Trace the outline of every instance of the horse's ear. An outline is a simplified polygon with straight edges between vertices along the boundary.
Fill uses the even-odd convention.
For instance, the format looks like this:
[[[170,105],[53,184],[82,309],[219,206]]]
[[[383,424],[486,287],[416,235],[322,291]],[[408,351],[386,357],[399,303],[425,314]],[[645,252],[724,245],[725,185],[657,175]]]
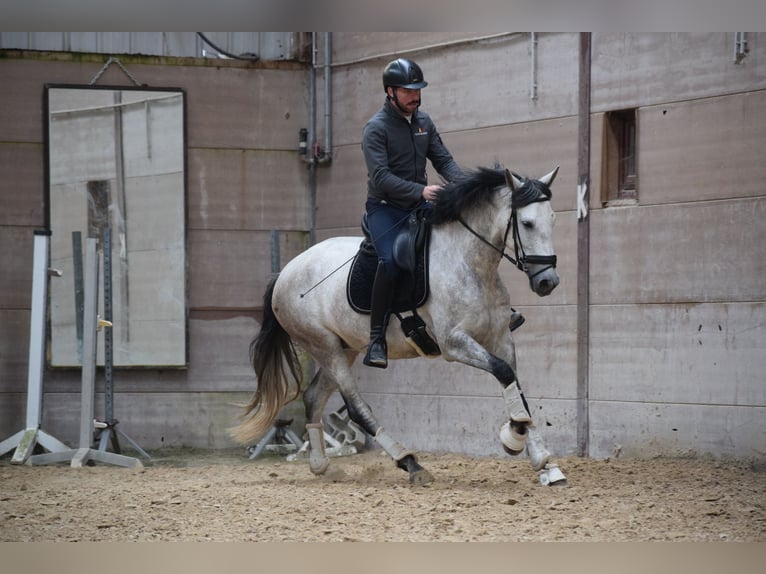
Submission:
[[[523,185],[523,181],[515,174],[511,172],[506,168],[505,173],[506,182],[509,188],[514,192],[521,188]]]
[[[546,187],[550,187],[554,180],[556,176],[560,166],[556,166],[554,170],[542,177],[539,181],[545,185]]]

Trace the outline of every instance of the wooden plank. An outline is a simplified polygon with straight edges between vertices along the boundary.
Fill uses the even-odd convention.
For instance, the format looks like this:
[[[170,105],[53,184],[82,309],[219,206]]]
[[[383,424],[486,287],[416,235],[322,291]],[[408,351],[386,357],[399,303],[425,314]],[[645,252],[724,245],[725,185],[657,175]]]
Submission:
[[[711,404],[749,406],[766,406],[766,387],[763,383],[766,370],[766,329],[766,304],[762,302],[697,304],[596,306],[592,308],[591,395],[594,400],[657,403]]]
[[[31,297],[33,260],[34,229],[30,227],[0,226],[0,243],[3,247],[0,251],[0,267],[3,271],[0,275],[0,309],[29,309]]]
[[[762,62],[766,52],[766,42],[760,41],[762,34],[751,34],[749,45],[751,51],[743,66],[732,63],[733,34],[718,32],[680,33],[654,33],[598,32],[593,38],[593,111],[617,110],[676,101],[697,99],[766,88],[766,78],[757,62]]]
[[[766,435],[766,406],[756,407],[664,404],[659,402],[643,403],[608,401],[593,401],[591,405],[591,446],[589,456],[595,458],[614,456],[615,447],[620,447],[622,456],[629,457],[646,457],[667,456],[699,457],[712,456],[716,458],[762,459],[764,439]]]
[[[758,301],[766,298],[763,279],[766,275],[766,264],[762,247],[766,241],[766,227],[763,223],[766,212],[766,197],[716,202],[701,202],[662,206],[615,208],[593,212],[593,235],[591,269],[591,298],[593,305],[615,304]]]
[[[169,75],[162,81],[166,84],[172,82],[187,89],[189,145],[193,147],[211,147],[257,149],[279,149],[285,151],[297,150],[299,129],[307,123],[306,86],[306,70],[284,67],[288,69],[226,69],[190,67],[172,67]]]
[[[30,334],[30,309],[0,309],[0,348],[2,352],[0,356],[0,398],[6,393],[26,392],[27,382]],[[22,407],[21,413],[25,412]]]
[[[41,227],[45,224],[44,203],[44,151],[42,145],[36,143],[30,144],[11,142],[1,142],[0,147],[0,181],[4,181],[3,207],[0,211],[0,225],[29,226]]]
[[[23,385],[17,387],[8,385],[3,387],[3,391],[0,395],[1,398],[0,403],[0,441],[5,441],[20,430],[25,428],[25,412],[27,399],[26,386],[26,364],[25,368]]]
[[[538,34],[538,101],[532,100],[530,92],[530,75],[529,34],[518,34],[505,40],[460,46],[445,50],[425,51],[411,56],[422,68],[429,85],[422,92],[422,109],[432,117],[442,135],[460,131],[576,115],[576,100],[571,96],[577,85],[577,34]],[[360,142],[363,125],[384,103],[382,73],[388,58],[333,68],[333,96],[335,109],[345,110],[341,121],[334,122],[334,140],[339,146]]]
[[[766,90],[733,95],[640,108],[638,132],[639,199],[642,205],[764,196],[763,182],[766,178],[766,162],[762,161],[763,155],[762,145],[766,138],[766,122],[762,119],[766,98]]]
[[[320,167],[317,171],[317,201],[316,220],[315,224],[318,230],[329,228],[355,227],[359,229],[361,218],[364,212],[367,193],[367,172],[364,157],[359,143],[350,145],[334,147],[333,163],[328,167]]]
[[[222,229],[267,230],[274,228],[284,230],[306,230],[308,223],[308,180],[307,171],[294,154],[274,151],[253,151],[213,149],[189,149],[188,227],[192,229]]]
[[[196,309],[215,308],[256,308],[262,304],[262,295],[270,278],[270,232],[264,231],[191,230],[189,236],[190,287],[189,302],[191,307]]]
[[[346,32],[333,34],[332,53],[333,61],[339,64],[350,61],[373,57],[380,54],[390,54],[379,59],[381,71],[387,62],[397,57],[399,53],[424,46],[462,41],[479,36],[481,34],[461,32],[427,32],[415,34],[404,32],[381,32],[377,33],[361,32]],[[407,56],[415,59],[417,55]]]

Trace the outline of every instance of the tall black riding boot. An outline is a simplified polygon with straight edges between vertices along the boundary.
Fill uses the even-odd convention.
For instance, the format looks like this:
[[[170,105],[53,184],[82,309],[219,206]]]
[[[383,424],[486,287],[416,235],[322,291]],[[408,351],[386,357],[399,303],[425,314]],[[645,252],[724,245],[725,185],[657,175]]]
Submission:
[[[372,290],[371,312],[370,321],[371,326],[370,341],[363,363],[368,366],[383,368],[387,368],[387,355],[386,332],[389,317],[390,305],[393,294],[394,281],[385,272],[384,263],[380,261],[377,268]]]

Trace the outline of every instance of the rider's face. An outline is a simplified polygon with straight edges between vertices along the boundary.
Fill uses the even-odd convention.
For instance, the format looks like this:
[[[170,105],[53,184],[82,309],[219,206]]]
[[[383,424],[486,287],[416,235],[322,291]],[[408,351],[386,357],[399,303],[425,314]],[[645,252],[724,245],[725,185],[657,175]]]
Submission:
[[[421,99],[420,89],[411,89],[399,87],[400,88],[389,88],[389,94],[397,107],[403,114],[411,114],[415,112],[420,105]]]

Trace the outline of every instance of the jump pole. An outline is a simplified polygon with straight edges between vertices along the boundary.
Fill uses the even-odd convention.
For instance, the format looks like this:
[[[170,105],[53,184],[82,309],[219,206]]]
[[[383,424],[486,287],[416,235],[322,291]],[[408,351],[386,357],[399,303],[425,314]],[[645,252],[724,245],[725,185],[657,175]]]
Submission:
[[[16,449],[11,460],[11,464],[23,464],[29,457],[37,444],[52,452],[67,451],[69,447],[41,429],[43,392],[43,380],[45,361],[45,352],[46,320],[49,274],[60,276],[60,272],[50,269],[48,265],[51,230],[34,230],[33,272],[31,306],[26,416],[26,427],[0,443],[0,456],[14,448]]]
[[[96,424],[100,429],[98,450],[106,451],[111,441],[114,452],[121,454],[119,436],[125,440],[144,458],[151,459],[150,455],[139,446],[137,442],[117,427],[118,421],[114,417],[113,347],[112,330],[108,329],[104,331],[104,374],[105,420]],[[111,323],[113,318],[112,307],[112,254],[111,229],[107,226],[103,231],[103,243],[102,247],[103,255],[104,278],[103,282],[104,286],[103,300],[104,306],[104,321]]]
[[[98,257],[95,238],[86,238],[84,284],[83,355],[79,444],[79,449],[70,449],[64,452],[55,452],[30,456],[27,464],[36,465],[71,461],[71,467],[78,468],[90,460],[126,467],[143,467],[142,463],[136,458],[91,448],[94,435],[94,418],[95,382],[97,355],[97,332],[99,325],[97,313],[98,309]]]

